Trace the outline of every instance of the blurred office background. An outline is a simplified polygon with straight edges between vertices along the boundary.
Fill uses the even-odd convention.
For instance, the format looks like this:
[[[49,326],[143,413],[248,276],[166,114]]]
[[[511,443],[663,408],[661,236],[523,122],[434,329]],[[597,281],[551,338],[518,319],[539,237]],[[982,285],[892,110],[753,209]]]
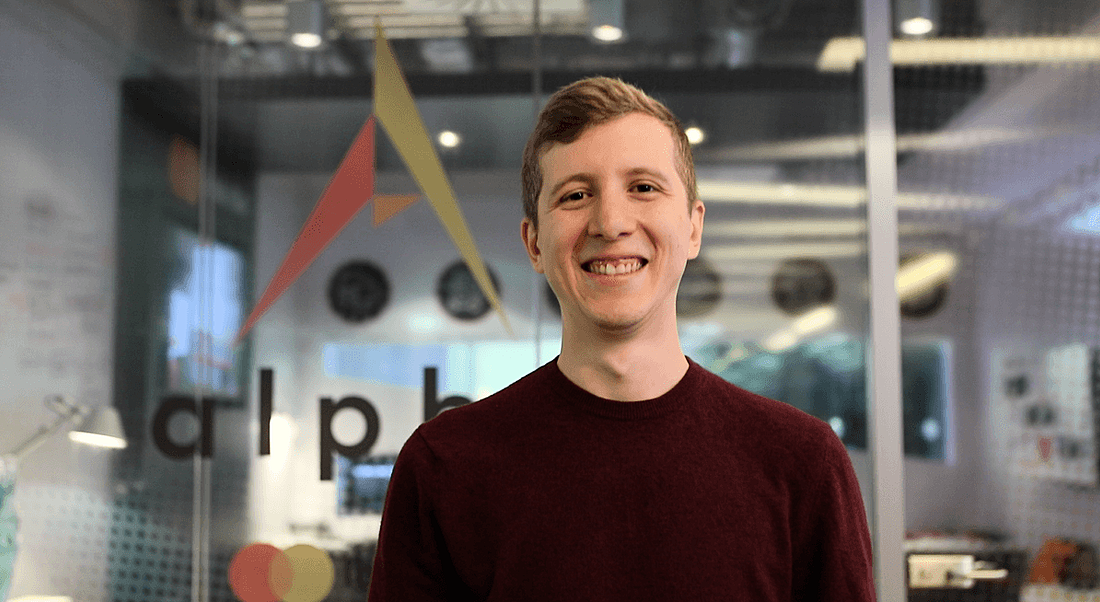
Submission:
[[[94,449],[58,435],[0,472],[0,561],[15,559],[8,598],[93,601],[236,600],[230,568],[252,544],[323,551],[332,574],[294,566],[292,600],[362,600],[392,459],[415,426],[448,405],[482,398],[556,356],[560,340],[557,304],[529,265],[519,239],[521,151],[541,100],[563,84],[594,73],[621,77],[660,98],[691,128],[701,196],[707,205],[703,253],[686,271],[677,305],[685,353],[734,383],[796,406],[827,421],[850,449],[876,535],[882,600],[1100,600],[1096,549],[1100,542],[1100,6],[1098,0],[862,0],[783,0],[119,0],[0,1],[0,383],[0,454],[56,419],[55,394],[87,410],[116,408],[128,446],[119,450]],[[378,225],[368,204],[236,344],[235,336],[265,291],[373,107],[376,22],[384,29],[501,300],[507,324],[485,299],[429,202],[422,197]],[[376,194],[422,195],[383,127],[376,130]],[[863,53],[866,32],[889,35],[892,66],[873,72]],[[885,251],[896,264],[887,290],[870,278],[872,259]],[[868,199],[896,209],[897,225],[869,220]],[[895,323],[872,311],[872,299],[896,298]],[[896,251],[867,244],[872,231],[896,235]],[[874,131],[879,148],[868,143],[868,124],[885,115],[895,126]],[[368,403],[326,414],[324,404],[352,397]],[[868,182],[880,176],[897,187],[869,198]],[[895,412],[901,422],[876,432],[874,416]],[[891,378],[897,394],[873,394],[875,379]],[[882,549],[882,530],[897,531],[896,549]],[[893,335],[872,340],[872,323],[885,324]],[[900,473],[901,487],[881,487]]]

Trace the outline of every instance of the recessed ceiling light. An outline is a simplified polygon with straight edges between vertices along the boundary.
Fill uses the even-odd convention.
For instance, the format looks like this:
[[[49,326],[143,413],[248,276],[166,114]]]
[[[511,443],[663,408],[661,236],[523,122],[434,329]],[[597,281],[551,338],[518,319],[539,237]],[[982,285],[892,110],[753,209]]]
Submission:
[[[302,48],[317,48],[322,44],[325,25],[327,20],[325,5],[321,0],[289,0],[286,5],[286,29],[291,43]]]
[[[702,142],[706,139],[706,134],[701,128],[694,126],[686,128],[685,133],[690,144],[696,145]]]
[[[592,28],[592,36],[598,40],[605,42],[615,42],[621,40],[623,37],[623,32],[621,28],[611,25],[600,25]]]
[[[291,40],[294,45],[304,48],[315,48],[321,45],[322,41],[321,36],[313,33],[296,33],[291,36]]]
[[[925,17],[914,17],[901,22],[899,28],[902,33],[911,36],[921,36],[930,33],[934,28],[934,23],[929,19]]]
[[[456,147],[460,144],[461,140],[460,136],[454,132],[449,130],[445,130],[440,132],[437,138],[440,145],[446,148],[452,148]]]

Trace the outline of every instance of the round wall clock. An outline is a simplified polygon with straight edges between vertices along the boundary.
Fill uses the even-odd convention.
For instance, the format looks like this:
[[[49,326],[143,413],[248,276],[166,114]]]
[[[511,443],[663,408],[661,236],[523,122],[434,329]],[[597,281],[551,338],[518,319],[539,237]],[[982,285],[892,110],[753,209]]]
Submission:
[[[389,283],[382,270],[374,264],[364,260],[354,260],[338,268],[331,278],[328,289],[328,297],[331,309],[346,322],[359,323],[377,317],[388,302],[389,294]]]
[[[681,317],[697,317],[713,311],[721,299],[721,288],[720,277],[711,264],[701,257],[687,261],[676,297],[676,314]]]
[[[826,264],[819,260],[808,258],[797,258],[783,261],[772,278],[772,299],[781,310],[790,315],[797,315],[811,308],[830,303],[834,300],[836,293],[835,279]]]
[[[447,267],[440,276],[437,286],[437,296],[444,310],[450,315],[458,319],[468,321],[477,319],[488,313],[491,308],[489,300],[485,297],[469,269],[463,260],[458,260]],[[498,279],[492,269],[486,266],[495,291],[500,295],[500,288]]]

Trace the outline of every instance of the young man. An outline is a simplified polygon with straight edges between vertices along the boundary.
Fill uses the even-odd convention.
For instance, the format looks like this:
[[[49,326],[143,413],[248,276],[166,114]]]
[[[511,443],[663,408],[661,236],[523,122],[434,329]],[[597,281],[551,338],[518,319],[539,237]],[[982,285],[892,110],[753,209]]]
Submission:
[[[564,87],[549,100],[525,149],[523,241],[535,270],[545,275],[561,304],[563,330],[560,356],[492,397],[446,412],[421,426],[409,439],[396,462],[384,511],[370,594],[370,601],[469,600],[533,601],[636,600],[866,601],[874,599],[869,535],[859,490],[846,450],[826,424],[790,406],[745,392],[700,367],[682,354],[676,329],[675,296],[686,262],[699,254],[704,208],[697,197],[690,147],[680,124],[663,105],[621,81],[596,77]]]

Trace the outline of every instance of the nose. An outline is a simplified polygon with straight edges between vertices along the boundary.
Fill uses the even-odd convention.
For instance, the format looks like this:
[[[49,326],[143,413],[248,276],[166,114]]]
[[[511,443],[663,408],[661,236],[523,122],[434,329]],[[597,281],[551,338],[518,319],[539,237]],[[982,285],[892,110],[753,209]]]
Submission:
[[[615,240],[628,235],[633,231],[636,219],[633,213],[633,208],[629,198],[624,192],[605,192],[601,191],[593,201],[589,222],[588,234],[593,237]]]

